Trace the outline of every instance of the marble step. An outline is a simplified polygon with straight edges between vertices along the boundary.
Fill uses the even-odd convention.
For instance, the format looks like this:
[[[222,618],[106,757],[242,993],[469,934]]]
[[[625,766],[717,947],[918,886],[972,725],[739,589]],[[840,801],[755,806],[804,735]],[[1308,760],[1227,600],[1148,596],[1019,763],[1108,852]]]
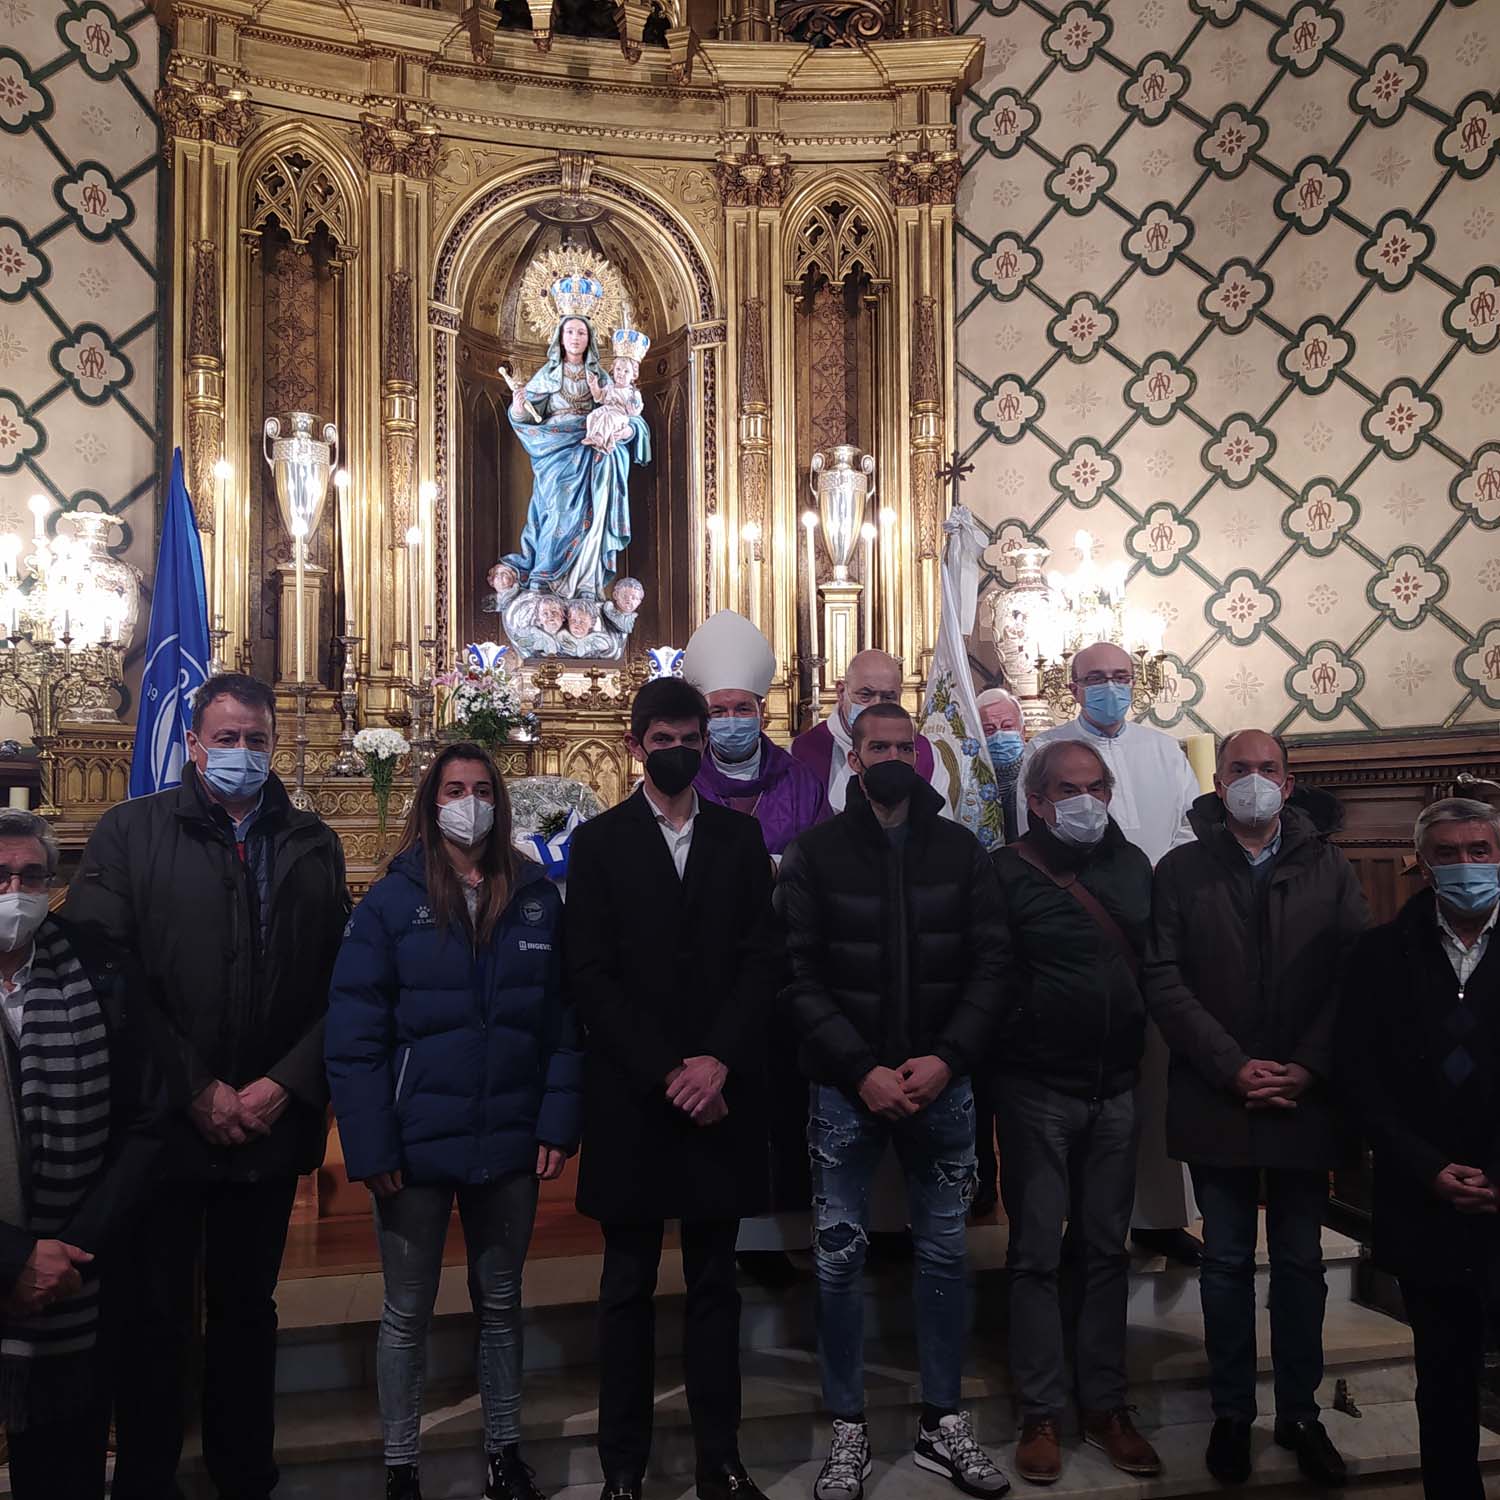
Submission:
[[[276,1387],[283,1393],[344,1390],[374,1384],[375,1337],[383,1295],[379,1273],[288,1279],[277,1290],[281,1326]],[[601,1259],[600,1255],[531,1260],[524,1275],[525,1364],[528,1371],[553,1370],[591,1362],[597,1345],[596,1299]],[[814,1286],[809,1257],[799,1257],[805,1274],[797,1285],[780,1293],[745,1284],[740,1338],[743,1349],[814,1346]],[[474,1333],[464,1268],[456,1265],[443,1271],[430,1334],[430,1377],[437,1382],[463,1377],[472,1367]],[[1142,1325],[1199,1316],[1197,1275],[1153,1257],[1131,1260],[1129,1320]],[[1004,1326],[1006,1226],[986,1225],[969,1231],[974,1326],[980,1330]],[[908,1265],[867,1274],[864,1325],[871,1342],[909,1340],[916,1336]],[[658,1354],[681,1354],[679,1310],[683,1288],[680,1253],[672,1249],[663,1253],[659,1282]],[[1330,1304],[1352,1300],[1359,1253],[1358,1243],[1327,1229],[1323,1240]],[[1259,1301],[1265,1301],[1267,1269],[1262,1248],[1257,1275]]]
[[[381,1465],[378,1424],[372,1389],[286,1395],[280,1403],[277,1448],[283,1476],[277,1500],[331,1500],[376,1493]],[[816,1360],[810,1345],[748,1351],[745,1356],[741,1453],[752,1468],[791,1468],[813,1461],[826,1448],[827,1427],[820,1417]],[[1348,1302],[1330,1304],[1325,1329],[1326,1377],[1321,1397],[1325,1406],[1351,1404],[1339,1396],[1340,1380],[1354,1406],[1366,1413],[1407,1409],[1412,1396],[1409,1330],[1391,1318]],[[523,1450],[544,1490],[601,1482],[594,1445],[597,1423],[596,1371],[587,1366],[528,1374],[523,1412]],[[1179,1315],[1129,1329],[1130,1388],[1143,1430],[1170,1433],[1202,1423],[1208,1413],[1200,1319]],[[470,1494],[481,1448],[480,1407],[471,1380],[429,1385],[423,1420],[424,1492],[431,1500]],[[899,1456],[912,1442],[918,1386],[913,1348],[872,1346],[867,1360],[867,1401],[872,1447],[885,1456]],[[694,1460],[680,1361],[663,1357],[658,1363],[656,1425],[651,1472],[669,1486],[691,1476]],[[964,1399],[983,1441],[997,1446],[1014,1441],[1016,1428],[1011,1385],[1002,1352],[978,1342],[966,1364]],[[1269,1359],[1262,1356],[1261,1405],[1271,1407]],[[196,1459],[187,1457],[184,1470],[198,1481]],[[1268,1347],[1262,1316],[1261,1349]]]

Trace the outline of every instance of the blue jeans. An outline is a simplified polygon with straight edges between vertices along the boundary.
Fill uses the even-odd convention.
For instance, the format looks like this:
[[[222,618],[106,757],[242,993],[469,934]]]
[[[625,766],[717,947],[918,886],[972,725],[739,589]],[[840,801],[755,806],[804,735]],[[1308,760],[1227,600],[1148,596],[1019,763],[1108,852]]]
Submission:
[[[422,1401],[426,1373],[428,1329],[441,1275],[443,1250],[456,1193],[467,1253],[470,1298],[478,1319],[478,1383],[483,1411],[486,1452],[493,1453],[519,1440],[522,1360],[521,1275],[534,1220],[539,1183],[532,1173],[520,1172],[486,1185],[408,1185],[392,1196],[374,1200],[384,1279],[384,1304],[377,1345],[377,1381],[386,1465],[418,1463]]]
[[[1199,1279],[1214,1417],[1253,1421],[1257,1414],[1256,1389],[1255,1265],[1260,1187],[1264,1176],[1270,1275],[1269,1308],[1276,1417],[1285,1421],[1311,1420],[1319,1415],[1316,1393],[1323,1374],[1322,1328],[1326,1295],[1321,1234],[1328,1193],[1328,1174],[1321,1171],[1191,1167],[1195,1193],[1203,1216],[1204,1249]]]
[[[973,1097],[968,1079],[958,1079],[924,1111],[898,1123],[882,1121],[834,1086],[811,1086],[808,1143],[812,1172],[820,1366],[825,1406],[832,1416],[849,1419],[863,1413],[863,1289],[860,1281],[868,1244],[869,1188],[888,1141],[893,1142],[906,1179],[915,1255],[914,1282],[923,1402],[953,1411],[959,1406],[968,1306],[965,1272],[967,1208],[977,1183]]]

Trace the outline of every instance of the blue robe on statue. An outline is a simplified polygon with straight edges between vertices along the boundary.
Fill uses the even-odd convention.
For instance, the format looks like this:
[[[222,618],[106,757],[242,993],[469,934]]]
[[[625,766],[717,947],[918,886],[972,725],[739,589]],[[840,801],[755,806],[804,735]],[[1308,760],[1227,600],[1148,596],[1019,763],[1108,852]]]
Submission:
[[[526,386],[526,397],[543,420],[539,423],[510,409],[510,422],[532,463],[533,487],[518,553],[504,557],[530,589],[552,591],[565,598],[601,598],[615,575],[615,559],[631,540],[627,481],[631,463],[648,464],[652,455],[649,429],[641,417],[632,418],[630,434],[606,454],[583,444],[588,410],[577,410],[564,391],[560,324],[545,364]],[[592,328],[584,365],[602,387],[611,383],[598,361]]]

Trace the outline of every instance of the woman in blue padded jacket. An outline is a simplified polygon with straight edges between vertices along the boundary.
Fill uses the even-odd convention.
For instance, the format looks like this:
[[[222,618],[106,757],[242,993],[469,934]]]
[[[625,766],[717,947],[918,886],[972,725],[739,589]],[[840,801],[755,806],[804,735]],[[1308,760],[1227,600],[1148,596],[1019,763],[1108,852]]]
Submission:
[[[332,981],[326,1032],[326,1061],[348,1173],[373,1193],[386,1292],[376,1355],[388,1500],[419,1500],[419,1433],[428,1333],[453,1201],[457,1199],[467,1252],[471,1296],[479,1322],[478,1381],[483,1409],[489,1500],[542,1500],[518,1451],[522,1363],[521,1279],[541,1181],[556,1178],[576,1146],[579,1128],[579,1057],[572,1013],[560,994],[560,896],[537,867],[512,852],[509,799],[493,761],[479,745],[458,743],[442,750],[420,787],[397,854],[349,922]]]

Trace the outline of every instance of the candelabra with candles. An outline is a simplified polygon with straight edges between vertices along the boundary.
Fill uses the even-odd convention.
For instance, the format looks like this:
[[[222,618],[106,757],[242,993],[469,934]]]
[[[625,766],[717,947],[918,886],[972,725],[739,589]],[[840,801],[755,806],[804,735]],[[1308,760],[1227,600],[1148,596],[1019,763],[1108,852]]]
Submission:
[[[1127,607],[1125,597],[1128,566],[1122,562],[1107,570],[1093,561],[1094,538],[1082,530],[1074,537],[1081,564],[1071,575],[1055,571],[1042,575],[1050,550],[1040,546],[1013,548],[1010,555],[1016,578],[1014,586],[993,596],[993,631],[1013,689],[1029,709],[1028,720],[1035,729],[1071,718],[1077,707],[1072,695],[1072,659],[1079,649],[1100,641],[1117,644],[1135,659],[1132,709],[1143,714],[1153,706],[1166,684],[1166,660],[1162,653],[1163,625],[1158,615]]]

